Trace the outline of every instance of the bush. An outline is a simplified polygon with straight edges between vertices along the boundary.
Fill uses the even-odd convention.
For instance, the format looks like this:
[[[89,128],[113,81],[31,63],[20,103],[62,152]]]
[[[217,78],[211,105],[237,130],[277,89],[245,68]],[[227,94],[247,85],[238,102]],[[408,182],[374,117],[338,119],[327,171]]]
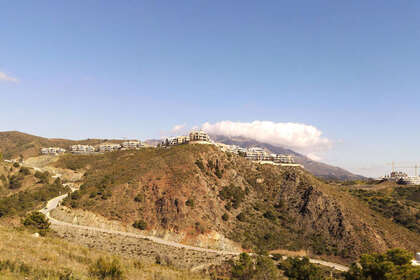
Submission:
[[[374,280],[379,279],[383,280],[404,279],[419,279],[420,271],[420,267],[415,267],[410,264],[412,257],[410,253],[402,249],[393,249],[383,254],[365,254],[360,257],[359,264],[353,263],[347,273],[345,273],[345,279],[350,280],[361,280],[370,279]]]
[[[289,258],[280,264],[280,268],[284,271],[284,275],[288,277],[292,280],[321,280],[325,279],[325,278],[321,269],[313,264],[310,263],[307,257],[300,258]]]
[[[222,215],[222,219],[225,221],[228,221],[229,217],[227,213],[225,213]]]
[[[19,168],[20,166],[20,164],[16,162],[14,162],[13,165],[14,168]]]
[[[133,224],[133,227],[141,230],[145,230],[147,227],[147,223],[143,220],[137,220],[139,221],[135,221]]]
[[[193,208],[195,204],[193,199],[189,198],[185,203],[186,205],[192,208]]]
[[[137,194],[134,199],[135,202],[144,202],[144,195],[142,194]]]
[[[256,279],[278,279],[279,274],[272,260],[265,256],[259,256],[255,259],[252,259],[247,253],[241,253],[239,260],[232,265],[232,269],[231,271],[232,275],[232,279],[245,280]]]
[[[49,179],[50,175],[48,171],[43,172],[37,171],[36,171],[34,175],[34,176],[40,180],[39,183],[48,183],[49,181]]]
[[[201,171],[204,171],[205,168],[203,163],[202,160],[196,160],[195,164],[199,167]]]
[[[33,228],[34,229],[39,230],[40,235],[45,235],[45,233],[49,230],[50,224],[48,220],[45,215],[39,212],[32,212],[24,219],[23,224],[24,226]]]
[[[29,169],[26,167],[21,167],[19,171],[19,173],[23,174],[24,176],[29,175],[31,174]]]
[[[123,270],[121,265],[118,259],[106,259],[101,257],[94,263],[89,267],[89,273],[91,277],[94,277],[98,279],[108,279],[117,280],[124,279],[123,274]]]
[[[12,175],[9,179],[9,189],[18,189],[22,186],[23,176],[19,175]]]
[[[227,200],[231,202],[232,202],[232,206],[236,209],[239,207],[245,197],[245,193],[241,188],[236,186],[231,185],[228,187],[226,186],[222,188],[222,189],[219,193],[219,197],[223,200]]]
[[[241,212],[242,213],[239,213],[236,217],[238,220],[242,222],[245,221],[245,214]]]
[[[268,219],[273,221],[273,219],[274,221],[276,217],[272,211],[266,211],[263,215],[264,217]]]

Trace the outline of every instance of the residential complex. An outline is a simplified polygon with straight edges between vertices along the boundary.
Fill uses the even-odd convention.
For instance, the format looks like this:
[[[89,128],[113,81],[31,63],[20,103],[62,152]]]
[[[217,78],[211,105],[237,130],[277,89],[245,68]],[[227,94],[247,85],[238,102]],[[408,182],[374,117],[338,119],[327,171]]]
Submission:
[[[206,132],[202,131],[191,131],[188,136],[180,136],[167,138],[160,144],[163,146],[170,146],[184,144],[196,142],[194,143],[211,143],[210,137],[209,136]]]
[[[100,144],[98,150],[99,148],[99,152],[110,152],[119,150],[121,147],[121,145],[120,144],[110,143],[102,143],[104,144]]]
[[[56,155],[65,153],[66,151],[65,149],[57,147],[50,147],[48,148],[41,148],[41,154],[46,155]]]
[[[228,145],[217,143],[216,145],[220,147],[224,151],[231,152],[243,156],[247,159],[253,161],[265,164],[271,164],[280,165],[287,166],[285,165],[292,166],[297,166],[302,167],[302,166],[294,162],[294,156],[291,155],[275,154],[267,152],[265,149],[260,147],[242,148],[235,145]]]
[[[79,145],[72,145],[71,148],[71,152],[76,154],[80,154],[91,153],[95,152],[95,147],[94,147],[90,145],[83,145],[77,144]]]
[[[189,135],[189,141],[197,141],[210,142],[210,138],[208,134],[205,132],[200,130],[198,131],[191,131]]]
[[[396,182],[400,182],[404,184],[413,185],[420,185],[420,177],[418,176],[410,176],[406,173],[399,171],[393,171],[388,175],[386,175],[380,179],[382,179]]]
[[[138,149],[142,147],[143,147],[143,146],[139,140],[128,140],[130,141],[126,141],[122,143],[122,148],[126,150],[129,149]]]

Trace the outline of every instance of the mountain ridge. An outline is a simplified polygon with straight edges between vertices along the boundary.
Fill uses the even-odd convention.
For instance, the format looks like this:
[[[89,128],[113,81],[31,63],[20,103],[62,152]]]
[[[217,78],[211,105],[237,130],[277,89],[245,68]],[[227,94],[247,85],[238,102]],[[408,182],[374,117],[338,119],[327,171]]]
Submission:
[[[239,146],[243,148],[247,148],[256,146],[267,149],[274,153],[279,154],[294,155],[296,163],[302,164],[309,172],[318,177],[329,180],[353,180],[364,179],[364,177],[360,175],[354,174],[342,168],[334,166],[324,163],[312,160],[306,156],[296,152],[290,149],[262,142],[257,141],[249,138],[243,137],[231,137],[220,135],[211,134],[210,136],[214,141],[230,145],[235,145]]]

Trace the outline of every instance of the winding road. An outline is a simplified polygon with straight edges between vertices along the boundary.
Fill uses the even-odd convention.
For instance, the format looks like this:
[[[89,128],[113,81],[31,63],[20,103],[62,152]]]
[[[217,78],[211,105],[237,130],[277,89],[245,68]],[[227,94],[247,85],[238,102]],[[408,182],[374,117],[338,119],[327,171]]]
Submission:
[[[62,201],[69,195],[65,194],[54,198],[48,201],[45,208],[39,211],[47,216],[51,224],[61,226],[65,226],[80,229],[106,233],[119,235],[136,238],[149,240],[159,244],[190,250],[198,251],[202,252],[215,253],[221,255],[229,255],[236,256],[240,254],[239,252],[234,252],[222,250],[218,250],[199,247],[192,246],[179,243],[152,236],[142,235],[143,234],[125,232],[94,227],[88,226],[78,225],[61,221],[51,217],[50,212],[59,206]],[[343,265],[335,263],[325,261],[317,259],[310,258],[310,263],[317,264],[335,269],[336,270],[344,272],[349,270],[349,268]],[[77,189],[71,188],[72,192]],[[60,177],[60,174],[56,174],[57,177]]]

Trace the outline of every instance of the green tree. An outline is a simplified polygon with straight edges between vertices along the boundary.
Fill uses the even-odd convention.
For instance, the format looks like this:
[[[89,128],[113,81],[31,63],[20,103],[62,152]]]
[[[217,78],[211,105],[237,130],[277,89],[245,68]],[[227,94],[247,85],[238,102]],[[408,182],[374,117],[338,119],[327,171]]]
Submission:
[[[247,254],[243,252],[240,256],[239,260],[235,263],[233,264],[232,269],[232,275],[233,279],[243,280],[247,280],[252,279],[252,278],[254,271],[254,264],[251,257]]]
[[[259,256],[255,259],[251,258],[247,253],[241,253],[239,260],[234,263],[231,271],[233,279],[242,280],[273,280],[279,278],[279,273],[273,261],[269,257],[265,256]]]
[[[289,258],[283,262],[280,266],[285,272],[284,274],[292,280],[321,280],[325,279],[325,278],[321,269],[315,265],[310,263],[309,259],[306,257],[300,258]]]
[[[46,216],[43,214],[39,212],[33,212],[26,216],[26,217],[23,221],[23,225],[27,227],[29,227],[38,230],[41,235],[45,235],[45,233],[49,230],[50,224]]]
[[[416,280],[420,279],[420,267],[411,266],[411,261],[412,257],[410,253],[402,249],[392,249],[383,254],[366,254],[361,256],[359,262],[352,264],[349,271],[345,275],[345,280],[397,280],[401,279],[408,280]]]

